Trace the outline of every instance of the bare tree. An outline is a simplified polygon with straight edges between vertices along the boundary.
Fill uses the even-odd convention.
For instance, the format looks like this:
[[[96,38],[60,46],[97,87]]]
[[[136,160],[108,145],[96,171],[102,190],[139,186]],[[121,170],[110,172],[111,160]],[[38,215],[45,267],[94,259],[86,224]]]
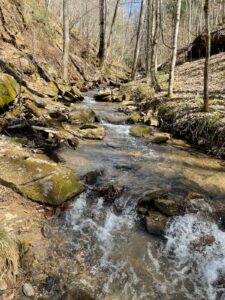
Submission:
[[[174,85],[174,75],[176,63],[177,55],[177,47],[179,28],[180,23],[181,5],[181,0],[177,0],[177,4],[176,17],[174,31],[173,42],[173,46],[171,64],[169,77],[168,96],[171,97],[172,97]]]
[[[137,67],[140,50],[141,43],[142,29],[144,21],[144,15],[146,4],[146,0],[141,0],[141,5],[139,18],[139,22],[137,32],[136,42],[134,54],[133,64],[132,68],[131,79],[134,80],[135,78]]]
[[[211,48],[211,41],[210,28],[209,21],[210,23],[209,12],[209,0],[205,0],[204,10],[205,20],[205,29],[206,47],[205,65],[204,70],[204,107],[203,107],[205,112],[208,112],[209,92],[209,87],[208,89],[209,81],[209,63]]]
[[[100,59],[100,63],[101,65],[103,64],[105,59],[106,41],[106,0],[99,0],[99,9],[100,27],[100,41],[99,45],[98,58]]]
[[[113,32],[113,30],[116,20],[118,12],[119,6],[121,0],[117,0],[115,8],[113,17],[110,30],[107,44],[107,50],[108,52],[111,44],[111,40]]]
[[[68,80],[68,70],[69,52],[69,46],[70,42],[69,29],[69,14],[68,16],[69,8],[69,0],[63,0],[63,77],[66,83]]]
[[[151,38],[151,14],[152,4],[152,0],[147,0],[147,27],[146,29],[147,33],[146,40],[147,38],[146,45],[146,76],[148,77],[150,74],[150,56]]]
[[[161,88],[157,79],[156,68],[157,54],[158,42],[160,30],[160,0],[153,0],[152,3],[152,32],[151,59],[151,77],[152,85],[154,89],[156,92],[160,92],[161,90]]]

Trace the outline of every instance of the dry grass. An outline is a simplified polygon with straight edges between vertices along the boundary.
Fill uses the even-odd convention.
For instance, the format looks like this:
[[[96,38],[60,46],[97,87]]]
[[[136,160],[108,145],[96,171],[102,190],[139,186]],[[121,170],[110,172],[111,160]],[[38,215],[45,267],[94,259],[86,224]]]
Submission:
[[[4,279],[7,282],[8,286],[15,284],[19,271],[19,266],[20,260],[19,249],[17,241],[9,234],[6,231],[6,230],[0,227],[0,279]]]

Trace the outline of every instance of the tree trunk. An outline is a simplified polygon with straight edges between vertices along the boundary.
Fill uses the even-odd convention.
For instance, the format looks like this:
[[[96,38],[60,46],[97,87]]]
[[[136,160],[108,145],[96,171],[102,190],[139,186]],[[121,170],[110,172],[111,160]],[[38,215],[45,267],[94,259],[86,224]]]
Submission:
[[[149,77],[150,75],[150,56],[151,38],[151,14],[152,4],[152,0],[147,0],[147,30],[146,28],[147,34],[146,51],[146,77]]]
[[[209,16],[209,0],[205,0],[204,12],[205,18],[205,27],[206,45],[206,55],[205,59],[204,78],[204,112],[208,112],[209,93],[208,87],[209,75],[209,63],[211,47],[210,24],[209,26],[210,19]]]
[[[141,43],[142,29],[144,21],[144,13],[146,4],[146,0],[142,0],[141,3],[140,13],[139,20],[138,28],[137,33],[135,49],[134,54],[133,64],[131,76],[131,79],[134,80],[135,78],[137,67],[140,50]]]
[[[69,10],[69,0],[63,0],[63,77],[66,83],[68,80],[68,70],[69,52],[69,46],[70,42],[69,31],[69,18],[68,14]]]
[[[110,30],[107,44],[107,51],[109,51],[111,43],[112,33],[113,35],[113,30],[116,20],[119,7],[120,1],[122,0],[117,0],[116,6],[114,12],[113,19],[112,21]]]
[[[105,0],[99,0],[99,8],[100,28],[100,42],[99,46],[98,57],[100,61],[100,65],[103,65],[104,63],[105,58],[106,42],[106,4]]]
[[[173,47],[170,72],[169,77],[169,78],[168,97],[172,97],[173,93],[174,83],[174,75],[176,63],[177,55],[177,46],[179,30],[180,21],[181,5],[181,0],[177,0],[177,5],[176,18],[174,30],[173,43]]]
[[[157,70],[156,65],[157,57],[157,53],[160,25],[160,0],[153,0],[152,5],[152,40],[151,59],[151,77],[152,85],[154,89],[156,92],[160,92],[162,90],[157,79]]]

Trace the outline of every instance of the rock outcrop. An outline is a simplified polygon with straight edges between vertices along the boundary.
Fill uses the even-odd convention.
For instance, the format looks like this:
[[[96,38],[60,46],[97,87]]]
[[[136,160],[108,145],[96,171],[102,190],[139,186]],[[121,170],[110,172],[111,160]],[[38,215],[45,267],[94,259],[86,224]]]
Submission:
[[[40,154],[34,154],[26,150],[22,149],[20,145],[15,145],[7,139],[1,139],[0,142],[1,147],[0,156],[0,183],[10,187],[30,199],[37,202],[44,203],[55,206],[59,205],[77,195],[83,191],[83,188],[79,181],[78,177],[69,169],[63,165],[57,164],[51,161],[47,156]]]

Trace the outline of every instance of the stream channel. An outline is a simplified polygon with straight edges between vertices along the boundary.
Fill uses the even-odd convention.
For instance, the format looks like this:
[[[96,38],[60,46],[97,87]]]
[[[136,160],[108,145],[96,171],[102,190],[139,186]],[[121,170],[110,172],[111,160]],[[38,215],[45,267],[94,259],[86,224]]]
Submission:
[[[202,192],[212,201],[221,201],[225,196],[225,170],[220,161],[200,153],[191,148],[175,146],[171,144],[164,144],[160,145],[148,143],[145,139],[132,137],[129,133],[130,126],[123,122],[125,115],[118,111],[118,104],[95,102],[93,96],[93,92],[88,92],[85,98],[84,103],[94,110],[101,123],[106,129],[106,138],[102,141],[82,141],[76,151],[64,149],[60,154],[67,164],[81,176],[91,171],[96,170],[101,173],[97,180],[96,186],[108,186],[123,187],[123,194],[116,199],[114,205],[104,205],[102,197],[96,198],[90,197],[90,192],[85,192],[75,199],[70,210],[64,213],[62,232],[69,237],[74,248],[71,261],[79,254],[86,267],[83,276],[77,276],[77,283],[91,290],[97,299],[129,300],[156,299],[225,299],[225,290],[223,284],[219,285],[218,280],[225,277],[225,233],[202,212],[174,217],[168,223],[164,238],[151,235],[147,233],[136,212],[137,199],[147,191],[170,188],[172,195],[181,199],[184,191]],[[215,241],[212,245],[203,247],[199,250],[194,250],[190,243],[203,235],[215,237]]]

